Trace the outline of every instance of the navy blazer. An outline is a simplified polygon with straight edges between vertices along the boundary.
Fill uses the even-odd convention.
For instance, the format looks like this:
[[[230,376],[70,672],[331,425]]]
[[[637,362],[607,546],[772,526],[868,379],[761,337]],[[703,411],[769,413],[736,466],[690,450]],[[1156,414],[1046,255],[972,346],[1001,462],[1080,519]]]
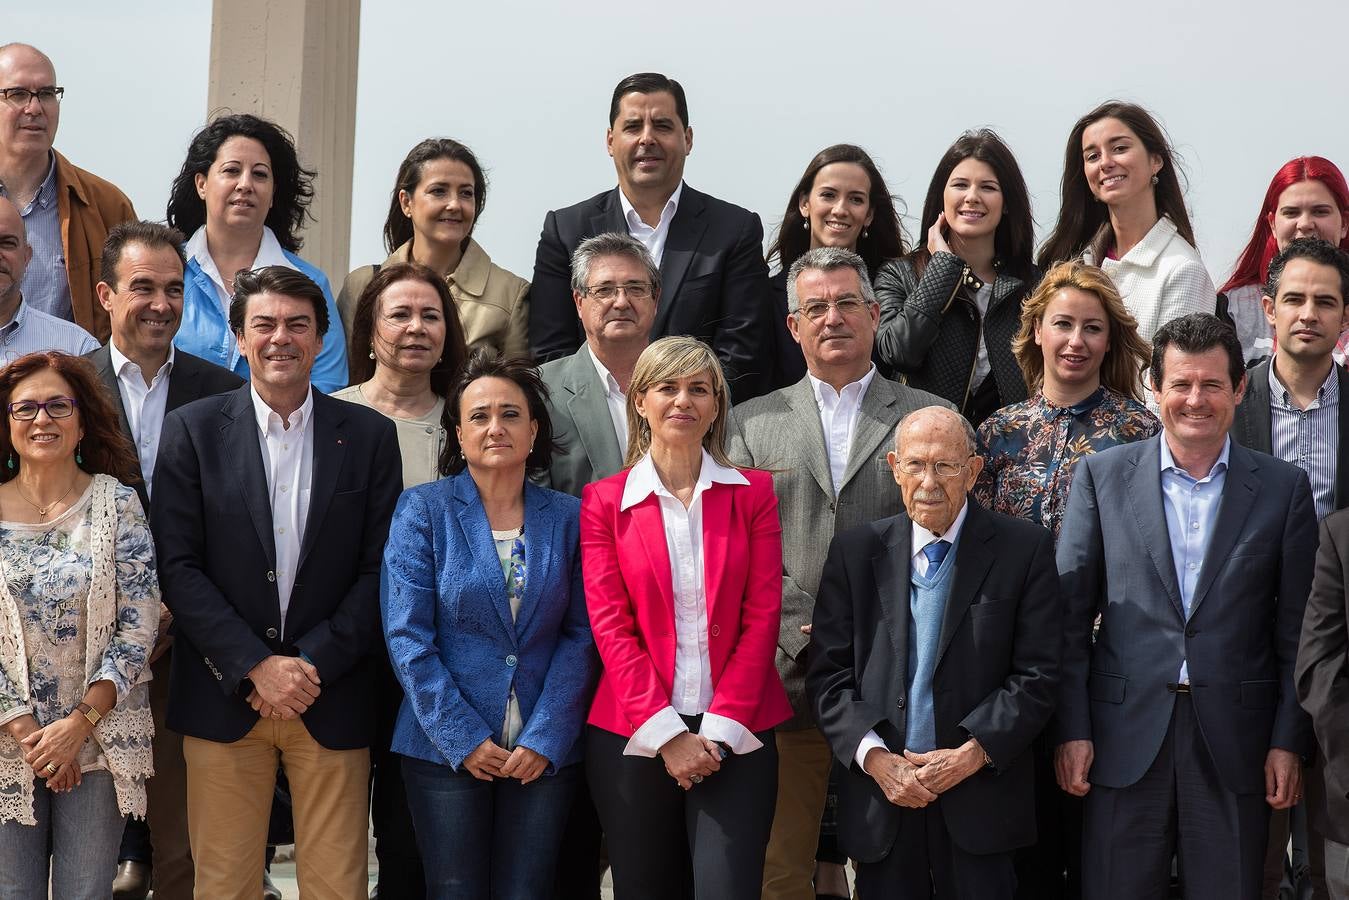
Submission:
[[[1066,606],[1063,674],[1055,740],[1093,740],[1091,783],[1121,789],[1137,782],[1155,759],[1168,730],[1175,698],[1166,685],[1177,680],[1182,659],[1187,660],[1194,709],[1224,788],[1235,794],[1265,793],[1264,762],[1271,747],[1307,756],[1312,747],[1310,718],[1299,708],[1293,685],[1294,665],[1317,545],[1317,525],[1308,479],[1299,467],[1233,443],[1208,550],[1200,568],[1188,619],[1184,615],[1161,492],[1160,436],[1081,458],[1077,465],[1056,555]],[[1093,623],[1099,613],[1100,625],[1093,642]]]
[[[513,622],[502,567],[475,481],[467,472],[407,490],[398,503],[385,552],[379,603],[392,667],[406,694],[395,724],[392,751],[459,770],[465,758],[487,738],[501,745],[508,698],[513,687],[524,724],[517,742],[549,759],[548,774],[581,758],[579,739],[597,666],[584,597],[579,548],[579,499],[529,483],[524,488],[525,595]]]
[[[326,749],[352,749],[370,746],[374,731],[375,684],[372,652],[378,638],[378,581],[381,553],[402,481],[402,468],[394,423],[376,411],[313,391],[313,460],[310,506],[283,634],[276,582],[273,525],[258,427],[248,384],[234,391],[190,403],[165,416],[156,468],[152,518],[163,598],[175,616],[177,640],[172,662],[167,724],[174,732],[219,742],[236,742],[256,724],[258,716],[245,700],[252,687],[246,673],[270,655],[308,656],[319,672],[322,692],[301,718],[311,735]]]

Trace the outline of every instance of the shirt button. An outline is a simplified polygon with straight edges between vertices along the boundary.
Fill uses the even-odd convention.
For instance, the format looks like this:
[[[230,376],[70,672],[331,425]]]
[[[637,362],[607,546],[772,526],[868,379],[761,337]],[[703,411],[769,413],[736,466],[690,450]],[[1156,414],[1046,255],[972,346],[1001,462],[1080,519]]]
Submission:
[[[1192,529],[1196,529],[1195,530],[1199,529],[1200,525],[1197,521],[1192,523]]]
[[[505,662],[508,667],[516,667],[518,660],[515,654],[511,654],[505,657]]]
[[[285,533],[285,528],[280,526],[277,530],[279,535],[280,534],[284,535]]]
[[[284,484],[280,486],[280,490],[285,493],[288,489],[288,486]]]
[[[285,443],[282,444],[282,448],[283,450],[287,450],[289,449],[289,445]]]
[[[269,639],[275,639],[278,635],[278,630],[273,627],[269,627],[265,632],[265,636]]]
[[[1197,567],[1195,563],[1189,563],[1187,566],[1188,569],[1192,571],[1196,569]]]

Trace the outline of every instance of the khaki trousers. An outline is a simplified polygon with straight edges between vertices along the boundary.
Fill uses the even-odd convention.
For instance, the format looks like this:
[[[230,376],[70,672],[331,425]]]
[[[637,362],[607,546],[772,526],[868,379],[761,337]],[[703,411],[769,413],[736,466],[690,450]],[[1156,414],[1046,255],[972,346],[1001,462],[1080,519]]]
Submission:
[[[150,685],[150,701],[155,730],[153,745],[155,774],[147,783],[147,816],[153,847],[153,886],[155,900],[192,900],[194,887],[193,864],[189,839],[186,801],[187,779],[182,736],[168,729],[165,722],[172,653],[171,649],[151,666],[154,678]]]
[[[285,770],[291,789],[296,842],[296,865],[299,888],[305,900],[365,900],[368,887],[367,789],[369,774],[369,749],[329,750],[317,744],[299,718],[286,721],[261,718],[245,737],[233,743],[221,743],[185,736],[183,746],[188,778],[187,801],[192,853],[196,866],[196,900],[256,900],[262,880],[267,831],[278,764]]]
[[[827,741],[817,728],[808,729],[776,732],[776,745],[778,753],[778,786],[774,818],[765,859],[762,899],[767,900],[816,900],[813,882],[820,825],[825,806],[832,756]]]

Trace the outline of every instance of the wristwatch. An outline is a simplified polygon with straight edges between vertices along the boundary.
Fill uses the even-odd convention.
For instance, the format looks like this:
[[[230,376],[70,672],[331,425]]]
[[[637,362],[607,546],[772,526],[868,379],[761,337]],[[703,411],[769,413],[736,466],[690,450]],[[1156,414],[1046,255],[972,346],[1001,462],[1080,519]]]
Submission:
[[[91,705],[85,702],[81,702],[77,704],[76,709],[90,722],[91,726],[96,726],[103,716],[98,710]]]

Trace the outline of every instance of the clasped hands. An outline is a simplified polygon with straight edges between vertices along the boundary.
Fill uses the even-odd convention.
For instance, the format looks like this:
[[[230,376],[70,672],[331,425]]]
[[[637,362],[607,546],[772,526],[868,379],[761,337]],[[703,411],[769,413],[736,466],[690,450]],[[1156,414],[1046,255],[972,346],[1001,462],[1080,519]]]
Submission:
[[[465,758],[463,765],[476,779],[493,782],[496,778],[516,778],[524,785],[540,778],[550,762],[546,757],[526,747],[517,745],[511,752],[499,746],[489,736]]]
[[[985,763],[984,753],[977,741],[972,738],[959,748],[934,750],[926,753],[917,753],[906,749],[902,755],[891,753],[881,747],[874,747],[867,754],[864,761],[864,769],[877,783],[888,801],[901,807],[921,809],[981,769]]]
[[[260,717],[287,720],[293,719],[305,712],[320,695],[320,680],[317,668],[300,657],[274,655],[265,658],[250,670],[247,676],[254,685],[246,700]]]
[[[94,727],[81,715],[76,713],[41,727],[32,715],[23,716],[7,725],[7,729],[23,748],[25,763],[31,767],[37,777],[43,778],[47,787],[54,792],[71,791],[81,783],[81,771],[76,759],[78,752]]]
[[[684,790],[688,790],[705,778],[719,771],[723,757],[722,750],[715,742],[701,735],[690,732],[682,732],[662,745],[658,752],[668,773]]]

